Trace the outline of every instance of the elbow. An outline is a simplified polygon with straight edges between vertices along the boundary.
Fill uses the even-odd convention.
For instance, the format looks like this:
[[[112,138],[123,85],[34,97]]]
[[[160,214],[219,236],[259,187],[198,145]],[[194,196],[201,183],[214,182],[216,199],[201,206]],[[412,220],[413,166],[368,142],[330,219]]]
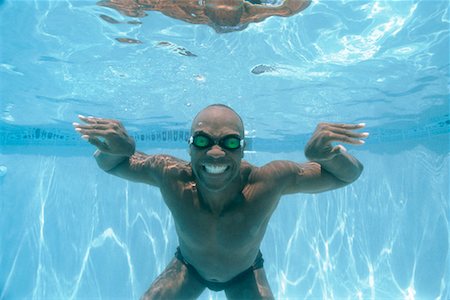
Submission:
[[[100,168],[104,171],[109,174],[116,175],[116,172],[119,168],[121,166],[125,163],[128,163],[128,159],[126,158],[122,159],[124,160],[117,162],[119,163],[113,164],[106,164],[104,165],[98,164]]]
[[[357,169],[355,173],[355,177],[353,181],[356,181],[361,175],[364,169],[364,167],[358,160],[357,165]]]
[[[119,166],[125,162],[128,161],[129,157],[119,157],[105,154],[99,151],[95,151],[97,152],[93,155],[97,163],[98,167],[107,173],[114,173],[114,170]]]
[[[112,165],[98,160],[96,161],[98,166],[101,170],[102,170],[107,173],[111,173],[117,166],[118,165]]]
[[[350,171],[347,174],[347,176],[339,178],[339,179],[347,184],[350,184],[357,180],[361,175],[364,169],[364,166],[359,162],[358,162],[355,168],[354,168]]]

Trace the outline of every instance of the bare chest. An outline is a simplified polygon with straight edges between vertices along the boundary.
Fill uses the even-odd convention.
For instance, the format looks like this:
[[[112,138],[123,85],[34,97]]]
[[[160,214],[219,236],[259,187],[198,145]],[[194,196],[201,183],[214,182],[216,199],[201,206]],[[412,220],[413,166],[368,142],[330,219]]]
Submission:
[[[227,207],[219,214],[212,212],[202,200],[195,188],[189,186],[179,189],[172,189],[162,192],[168,206],[172,213],[180,241],[193,248],[198,247],[213,249],[217,249],[228,250],[259,247],[267,227],[269,219],[279,200],[277,196],[269,193],[241,193],[233,204]]]

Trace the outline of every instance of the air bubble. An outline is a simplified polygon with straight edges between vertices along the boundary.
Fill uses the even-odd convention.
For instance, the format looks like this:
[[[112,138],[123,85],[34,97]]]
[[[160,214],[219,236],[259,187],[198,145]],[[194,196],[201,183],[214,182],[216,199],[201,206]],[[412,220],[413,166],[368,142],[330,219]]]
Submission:
[[[7,167],[3,165],[0,165],[0,177],[2,177],[6,175],[7,171]]]

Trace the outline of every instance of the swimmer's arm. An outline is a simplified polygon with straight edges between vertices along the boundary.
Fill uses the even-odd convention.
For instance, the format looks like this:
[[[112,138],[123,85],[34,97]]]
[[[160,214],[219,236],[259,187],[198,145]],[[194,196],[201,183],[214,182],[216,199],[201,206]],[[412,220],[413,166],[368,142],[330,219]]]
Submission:
[[[340,144],[333,145],[334,142],[360,145],[364,144],[363,139],[369,137],[367,132],[360,133],[354,131],[364,127],[366,124],[351,124],[321,123],[317,127],[311,138],[308,142],[305,149],[305,156],[311,161],[303,164],[285,163],[279,168],[284,171],[281,173],[285,179],[285,193],[306,192],[320,192],[337,188],[344,186],[353,182],[359,177],[363,170],[363,165],[353,156],[349,154],[344,146]]]
[[[150,156],[135,150],[135,142],[120,121],[94,117],[85,117],[80,115],[79,118],[85,124],[73,123],[74,128],[81,136],[85,140],[98,148],[94,156],[100,168],[104,171],[129,180],[134,181],[147,183],[153,185],[159,185],[164,167],[164,160],[158,158],[161,156]]]
[[[312,162],[320,165],[320,168],[326,171],[341,181],[350,183],[357,179],[363,170],[362,164],[354,157],[348,153],[346,148],[342,144],[364,145],[364,139],[368,137],[369,132],[355,132],[365,127],[365,123],[355,124],[329,123],[319,123],[315,131],[305,147],[305,156]],[[341,143],[336,145],[333,143]]]
[[[146,10],[151,10],[150,8],[144,9],[143,9],[142,5],[139,5],[136,0],[102,0],[95,3],[99,6],[102,6],[112,8],[119,11],[120,12],[125,15],[131,17],[145,17],[146,15],[147,14],[143,11]]]
[[[136,151],[134,154],[129,157],[115,157],[112,155],[97,150],[94,155],[99,166],[101,168],[108,173],[131,181],[144,183],[156,186],[160,186],[164,175],[169,168],[177,165],[181,160],[168,155],[148,155],[144,153]]]
[[[255,22],[259,22],[269,17],[274,16],[288,17],[294,15],[307,8],[310,4],[311,0],[285,0],[281,5],[277,6],[257,5],[253,5],[247,2],[245,4],[246,14],[242,17],[241,21],[244,23]]]
[[[144,17],[147,15],[144,11],[158,11],[170,17],[174,18],[195,24],[204,24],[208,23],[208,19],[204,16],[203,9],[196,0],[187,0],[182,2],[162,0],[104,0],[97,2],[97,5],[114,8],[127,16],[134,17]],[[188,11],[197,12],[194,14],[188,12]]]
[[[319,165],[322,173],[327,172],[328,173],[338,180],[339,180],[348,184],[353,182],[358,179],[361,174],[363,170],[363,164],[353,156],[349,154],[345,151],[336,155],[332,159],[328,160],[320,160],[316,162],[311,162],[308,164],[314,164]]]
[[[291,176],[291,180],[286,180],[291,184],[287,184],[283,193],[296,193],[300,192],[307,193],[318,193],[343,187],[357,180],[363,171],[363,165],[355,158],[346,154],[342,154],[325,163],[309,162],[301,164],[297,164],[293,167],[294,171]]]
[[[349,184],[358,178],[360,172],[357,174],[353,174],[354,177],[343,180],[337,177],[325,169],[317,162],[298,163],[291,161],[273,161],[260,169],[260,175],[264,178],[268,179],[275,187],[280,189],[280,194],[309,193],[318,193],[339,188]]]
[[[108,172],[109,172],[116,167],[122,163],[130,158],[130,156],[113,155],[103,152],[97,149],[94,153],[94,157],[96,160],[97,164],[103,171]]]
[[[102,0],[95,3],[100,6],[110,7],[118,10],[122,12],[127,12],[131,14],[132,11],[137,9],[146,10],[165,10],[173,8],[178,6],[172,1],[160,0]]]

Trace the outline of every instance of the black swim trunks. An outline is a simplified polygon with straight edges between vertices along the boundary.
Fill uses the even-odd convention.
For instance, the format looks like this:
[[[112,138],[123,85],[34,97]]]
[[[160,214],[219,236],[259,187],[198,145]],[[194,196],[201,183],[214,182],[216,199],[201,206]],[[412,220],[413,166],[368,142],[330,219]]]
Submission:
[[[215,282],[204,279],[192,265],[184,259],[179,247],[178,246],[175,255],[175,257],[185,265],[192,274],[203,284],[209,289],[213,291],[221,291],[226,289],[233,284],[239,281],[244,277],[250,273],[253,273],[253,271],[258,269],[263,268],[264,259],[262,257],[262,253],[259,251],[257,256],[252,266],[228,281],[224,282]]]

